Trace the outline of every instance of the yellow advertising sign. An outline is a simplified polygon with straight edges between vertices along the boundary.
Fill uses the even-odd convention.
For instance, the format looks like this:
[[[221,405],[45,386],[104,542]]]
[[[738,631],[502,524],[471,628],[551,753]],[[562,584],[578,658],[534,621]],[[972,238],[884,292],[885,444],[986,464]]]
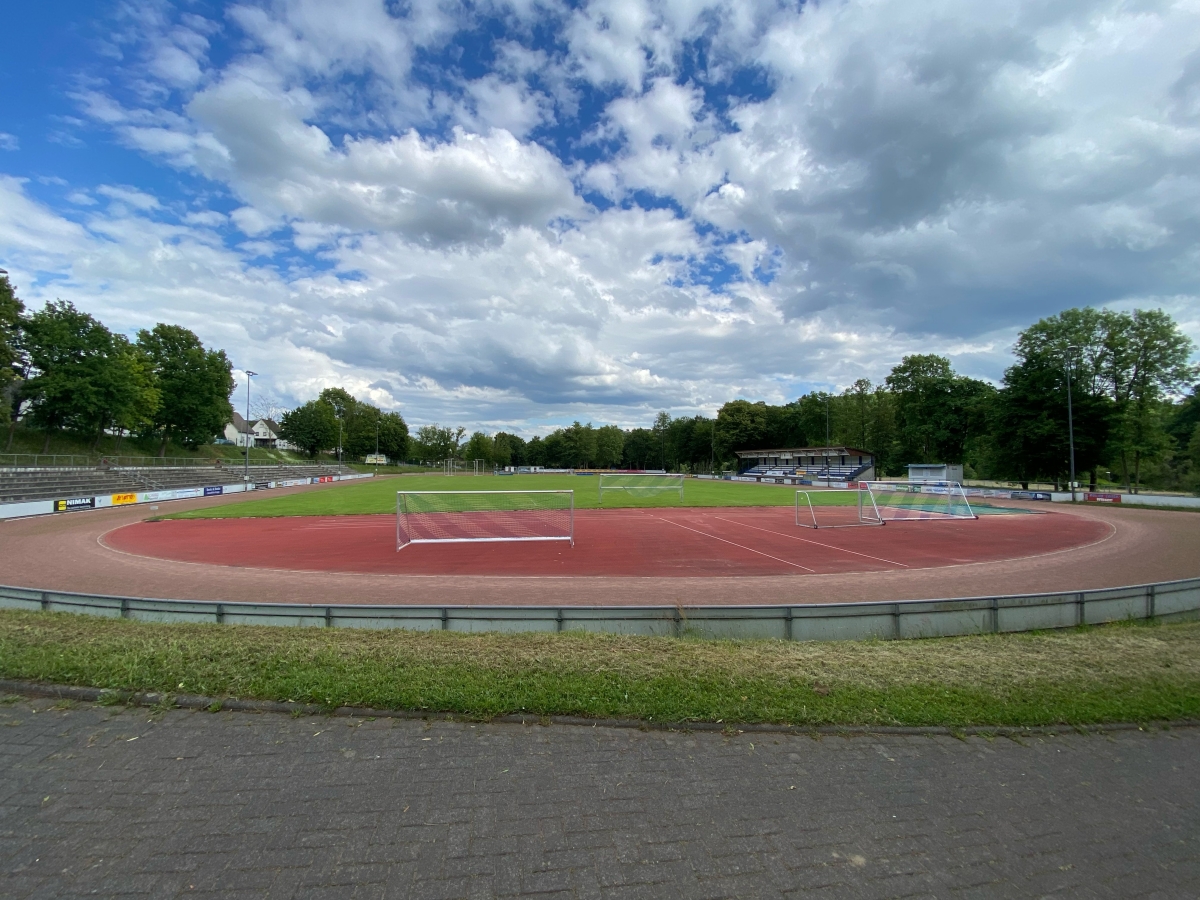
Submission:
[[[137,493],[120,493],[118,494],[112,494],[111,501],[114,506],[133,504],[137,502]]]

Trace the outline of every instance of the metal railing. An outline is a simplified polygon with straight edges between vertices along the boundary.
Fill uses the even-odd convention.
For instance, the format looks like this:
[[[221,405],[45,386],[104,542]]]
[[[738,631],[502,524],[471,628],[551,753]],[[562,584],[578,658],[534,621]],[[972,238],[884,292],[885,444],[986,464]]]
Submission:
[[[169,600],[82,594],[62,591],[0,586],[0,608],[69,612],[163,623],[204,622],[208,623],[483,632],[539,632],[584,631],[653,636],[694,636],[735,639],[821,640],[906,639],[1066,628],[1142,619],[1180,620],[1200,618],[1200,578],[1177,581],[1070,592],[949,599],[773,606],[615,606],[611,607],[449,606],[386,606]]]
[[[128,468],[177,467],[223,467],[228,468],[244,466],[244,458],[227,457],[209,458],[105,455],[0,453],[0,468]],[[281,466],[296,467],[337,466],[336,462],[306,459],[251,458],[249,466]]]

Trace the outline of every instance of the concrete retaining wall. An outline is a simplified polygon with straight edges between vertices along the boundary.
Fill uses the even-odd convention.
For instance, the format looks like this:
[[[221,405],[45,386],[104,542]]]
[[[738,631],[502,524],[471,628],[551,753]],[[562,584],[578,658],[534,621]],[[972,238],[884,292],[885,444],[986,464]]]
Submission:
[[[60,500],[43,500],[18,503],[0,504],[0,519],[25,517],[112,507],[169,501],[276,488],[374,477],[373,473],[313,476],[246,484],[242,482],[194,487],[74,497],[65,497]]]
[[[677,636],[686,634],[729,639],[834,640],[893,639],[1041,630],[1149,618],[1170,620],[1200,618],[1200,578],[1180,581],[1079,592],[938,600],[756,607],[473,607],[370,606],[228,603],[117,597],[0,586],[0,608],[58,611],[168,623],[214,623],[312,627],[393,628],[471,632],[538,632],[583,631],[636,635]]]

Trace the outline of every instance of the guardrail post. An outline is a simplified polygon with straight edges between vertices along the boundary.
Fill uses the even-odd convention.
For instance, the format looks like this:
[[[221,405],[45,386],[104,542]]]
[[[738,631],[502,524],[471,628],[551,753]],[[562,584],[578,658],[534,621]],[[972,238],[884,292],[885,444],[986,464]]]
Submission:
[[[785,614],[785,619],[786,639],[790,641],[794,640],[793,627],[793,610],[791,606],[787,606]]]
[[[992,633],[999,633],[999,603],[997,597],[991,597],[991,617]]]
[[[325,610],[324,619],[325,627],[329,628],[333,626],[332,617],[332,608],[326,605]]]
[[[1151,584],[1147,590],[1147,619],[1154,619],[1156,615],[1156,590],[1155,585]]]
[[[901,608],[899,604],[893,604],[894,637],[897,639],[901,638]]]
[[[1085,605],[1085,593],[1081,591],[1077,593],[1076,606],[1077,604],[1077,625],[1082,626],[1086,624]]]
[[[682,632],[682,616],[679,607],[677,606],[673,609],[674,631],[674,636],[677,637],[681,636]]]
[[[50,602],[49,599],[49,595],[45,592],[41,592],[40,597],[40,602],[41,610],[44,611],[48,610]]]
[[[562,632],[563,628],[564,620],[562,607],[556,610],[556,623],[558,632]]]
[[[224,624],[225,613],[223,604],[219,603],[216,606],[216,620],[217,624]]]
[[[449,621],[448,608],[443,607],[441,610],[441,624],[442,630],[449,630]]]
[[[120,606],[120,618],[124,619],[128,618],[129,606],[128,607],[129,598],[122,596]]]

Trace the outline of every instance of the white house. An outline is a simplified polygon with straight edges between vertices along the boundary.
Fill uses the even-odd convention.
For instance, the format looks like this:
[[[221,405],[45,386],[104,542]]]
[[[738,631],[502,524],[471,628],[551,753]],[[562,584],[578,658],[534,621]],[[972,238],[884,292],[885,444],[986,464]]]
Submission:
[[[247,420],[235,411],[231,422],[226,425],[222,437],[239,447],[247,446],[247,432],[254,447],[258,447],[288,450],[296,449],[287,441],[279,437],[279,426],[274,420],[265,418],[252,420],[247,430]]]

